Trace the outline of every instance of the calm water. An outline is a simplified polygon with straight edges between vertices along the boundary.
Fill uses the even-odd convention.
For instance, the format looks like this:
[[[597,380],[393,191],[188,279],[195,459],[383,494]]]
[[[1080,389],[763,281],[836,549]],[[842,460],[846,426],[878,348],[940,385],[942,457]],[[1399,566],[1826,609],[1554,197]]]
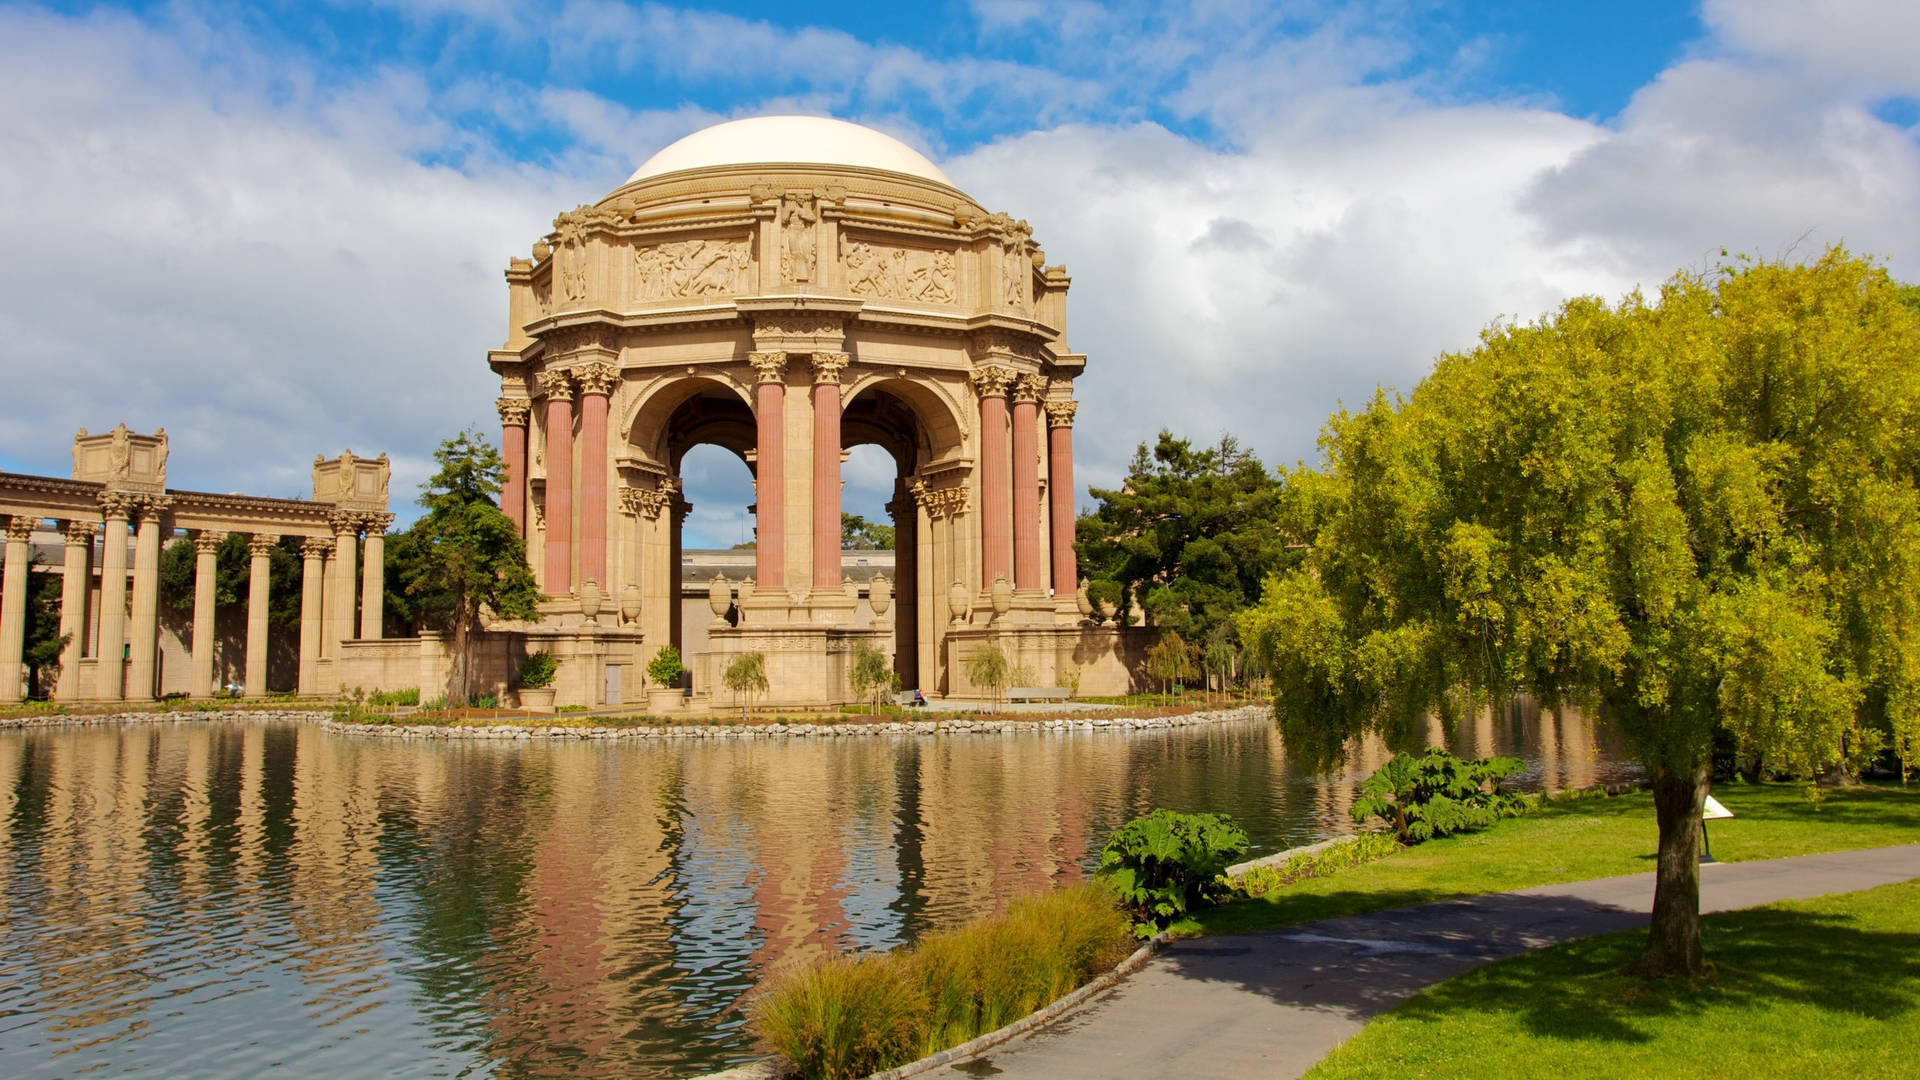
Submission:
[[[737,1002],[766,970],[833,950],[883,948],[994,907],[1012,893],[1077,879],[1110,829],[1156,806],[1232,813],[1265,852],[1345,831],[1352,787],[1383,755],[1369,746],[1340,775],[1311,777],[1294,772],[1267,722],[1157,732],[631,743],[406,743],[336,736],[292,724],[208,722],[0,735],[0,1076],[257,1076],[683,1076],[752,1057]],[[1578,787],[1627,773],[1583,721],[1514,714],[1467,725],[1450,740],[1459,753],[1513,752],[1528,759],[1534,783]]]

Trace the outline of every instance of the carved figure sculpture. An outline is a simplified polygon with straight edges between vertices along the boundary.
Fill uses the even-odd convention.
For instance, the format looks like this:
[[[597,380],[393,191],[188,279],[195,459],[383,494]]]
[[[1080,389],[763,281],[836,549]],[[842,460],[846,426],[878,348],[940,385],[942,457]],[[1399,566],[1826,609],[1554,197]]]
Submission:
[[[782,236],[781,269],[783,280],[791,282],[805,282],[813,280],[817,262],[815,225],[819,219],[816,198],[789,195],[783,196],[779,217]]]
[[[841,242],[841,261],[846,268],[849,291],[856,295],[915,300],[936,303],[953,303],[956,295],[955,258],[951,251],[875,247],[865,242],[843,236]]]
[[[737,294],[745,289],[744,273],[750,264],[750,254],[745,240],[697,239],[651,246],[637,251],[635,257],[637,299],[643,301]]]

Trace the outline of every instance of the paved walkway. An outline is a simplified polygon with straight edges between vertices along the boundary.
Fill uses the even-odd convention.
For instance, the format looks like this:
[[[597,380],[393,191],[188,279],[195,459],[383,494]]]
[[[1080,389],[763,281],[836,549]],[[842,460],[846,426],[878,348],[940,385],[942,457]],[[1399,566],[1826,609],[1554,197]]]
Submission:
[[[1000,1046],[973,1061],[949,1067],[962,1075],[1044,1080],[1099,1080],[1119,1076],[1296,1078],[1373,1018],[1421,989],[1488,961],[1584,936],[1645,925],[1654,887],[1651,873],[1551,886],[1322,921],[1275,931],[1198,939],[1174,944],[1108,993],[1045,1028]],[[1878,886],[1920,877],[1920,844],[1702,867],[1702,911],[1713,912]]]

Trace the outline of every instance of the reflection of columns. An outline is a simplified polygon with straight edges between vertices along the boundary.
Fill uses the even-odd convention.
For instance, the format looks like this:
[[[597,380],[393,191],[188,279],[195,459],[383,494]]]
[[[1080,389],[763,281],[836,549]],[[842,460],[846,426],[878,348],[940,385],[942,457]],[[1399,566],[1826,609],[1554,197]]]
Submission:
[[[501,509],[514,523],[524,537],[526,530],[526,473],[527,431],[530,401],[520,398],[501,397],[495,402],[502,424],[502,450],[505,472],[501,494]]]
[[[160,548],[161,516],[171,501],[163,497],[146,496],[141,499],[139,519],[136,534],[131,615],[128,634],[130,658],[127,675],[127,693],[129,697],[145,700],[156,697],[157,640],[158,636],[158,575]]]
[[[1047,379],[1036,375],[1021,375],[1017,381],[1013,394],[1011,446],[1012,460],[1012,514],[1014,565],[1014,585],[1021,590],[1038,590],[1043,587],[1040,552],[1039,521],[1040,500],[1037,443],[1038,403],[1047,386]]]
[[[759,587],[784,588],[785,531],[784,526],[784,405],[786,352],[753,352],[748,357],[757,374],[755,401],[757,443],[755,469],[756,513],[756,573]]]
[[[124,655],[126,647],[128,526],[132,499],[123,493],[105,492],[100,497],[104,521],[99,630],[95,646],[97,660],[95,697],[118,700],[125,697],[125,672]]]
[[[363,514],[361,520],[366,532],[361,589],[360,638],[374,640],[382,639],[384,631],[384,530],[391,523],[392,514]]]
[[[335,537],[333,564],[334,593],[326,611],[331,625],[327,627],[325,647],[328,654],[337,658],[342,655],[339,643],[354,638],[355,602],[357,580],[356,563],[359,521],[357,515],[336,512],[331,519]]]
[[[813,515],[813,585],[815,589],[840,587],[842,577],[841,558],[841,413],[842,409],[840,377],[849,360],[845,352],[820,352],[813,354],[813,384],[812,407],[814,424]]]
[[[211,695],[213,687],[213,648],[214,642],[218,551],[227,536],[223,532],[202,530],[192,539],[196,554],[194,599],[192,613],[191,668],[189,684],[189,696],[203,698]]]
[[[543,590],[547,595],[564,596],[572,592],[571,555],[573,436],[572,386],[566,370],[552,370],[541,373],[541,382],[547,396],[546,431],[547,437],[544,521],[546,526]]]
[[[1072,400],[1057,400],[1046,403],[1049,428],[1049,472],[1048,489],[1050,504],[1052,585],[1056,595],[1065,596],[1074,594],[1077,589],[1077,560],[1074,544],[1076,524],[1073,470],[1072,427],[1078,403]]]
[[[990,366],[976,370],[972,377],[980,402],[981,447],[980,451],[981,487],[982,587],[990,589],[994,581],[1003,578],[1011,579],[1009,560],[1011,513],[1009,484],[1007,392],[1015,373],[1006,368]]]
[[[79,660],[84,654],[83,642],[88,624],[87,611],[91,581],[91,562],[94,528],[91,522],[72,520],[66,523],[61,606],[60,630],[66,642],[61,651],[60,668],[54,696],[59,701],[72,701],[79,696]]]
[[[607,421],[610,395],[619,378],[618,369],[611,363],[600,361],[584,365],[574,371],[580,384],[581,446],[579,557],[579,576],[581,581],[594,581],[604,594],[608,592],[607,558],[608,490]]]
[[[300,638],[297,693],[306,696],[318,693],[317,668],[322,642],[325,587],[329,575],[324,568],[324,558],[332,542],[322,537],[310,537],[302,542],[302,595],[300,613]]]
[[[247,633],[245,658],[244,693],[250,697],[264,696],[267,691],[268,647],[271,570],[271,553],[277,545],[277,536],[257,533],[249,539],[249,586],[247,608]]]
[[[12,703],[24,696],[23,666],[29,543],[36,521],[23,515],[10,517],[6,532],[4,567],[0,572],[0,704]]]

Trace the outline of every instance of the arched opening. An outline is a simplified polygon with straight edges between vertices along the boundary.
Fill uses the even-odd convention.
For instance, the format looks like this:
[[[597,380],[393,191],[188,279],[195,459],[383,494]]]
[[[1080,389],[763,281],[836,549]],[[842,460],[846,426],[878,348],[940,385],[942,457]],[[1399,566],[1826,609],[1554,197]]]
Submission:
[[[935,456],[927,425],[893,384],[880,384],[863,389],[846,404],[842,421],[842,444],[849,449],[842,463],[843,515],[854,515],[867,525],[863,537],[843,537],[843,541],[887,541],[891,552],[850,552],[844,572],[858,584],[870,607],[873,603],[872,583],[878,574],[885,573],[892,585],[888,611],[875,616],[876,628],[890,625],[893,666],[903,689],[923,688],[920,659],[922,603],[931,586],[919,559],[920,515],[907,485],[918,467]]]

